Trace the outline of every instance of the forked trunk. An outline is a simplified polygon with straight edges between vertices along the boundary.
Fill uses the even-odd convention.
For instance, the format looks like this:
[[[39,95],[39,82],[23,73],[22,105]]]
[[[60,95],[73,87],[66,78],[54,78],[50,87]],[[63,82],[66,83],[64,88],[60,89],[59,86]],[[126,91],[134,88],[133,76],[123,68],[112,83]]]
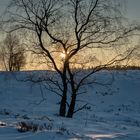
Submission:
[[[60,105],[59,115],[63,117],[65,117],[66,111],[66,103],[67,97],[66,92],[63,92],[63,94]]]
[[[60,105],[59,115],[63,117],[65,117],[66,111],[66,97],[64,96],[63,95]]]
[[[74,113],[75,106],[76,100],[76,93],[73,93],[72,96],[70,105],[68,111],[67,116],[68,118],[72,118]]]

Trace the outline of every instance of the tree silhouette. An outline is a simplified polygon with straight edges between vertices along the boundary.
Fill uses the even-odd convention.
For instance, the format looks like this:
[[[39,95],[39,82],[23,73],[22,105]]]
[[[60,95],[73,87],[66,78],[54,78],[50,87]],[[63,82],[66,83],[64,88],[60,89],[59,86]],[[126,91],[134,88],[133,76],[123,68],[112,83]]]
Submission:
[[[7,71],[19,71],[25,64],[24,48],[21,47],[20,44],[19,40],[17,36],[13,34],[8,34],[2,43],[1,50],[0,54],[2,63],[4,65],[4,69]]]
[[[123,19],[123,14],[121,13],[120,6],[122,1],[98,0],[33,0],[13,0],[9,7],[9,15],[12,31],[24,29],[35,36],[36,45],[33,51],[41,56],[45,57],[47,66],[50,67],[58,73],[54,73],[36,81],[45,81],[48,83],[47,88],[61,97],[60,107],[59,111],[59,115],[62,116],[72,117],[74,113],[80,110],[86,105],[75,110],[76,100],[77,96],[84,86],[95,82],[94,79],[90,79],[91,75],[107,67],[112,65],[117,62],[125,60],[129,56],[133,53],[134,48],[128,51],[123,52],[119,54],[115,54],[112,59],[111,57],[105,62],[101,64],[97,57],[94,55],[95,51],[98,57],[96,49],[100,49],[121,48],[122,44],[126,42],[135,28],[126,24]],[[92,69],[85,71],[85,69],[90,66],[91,65]],[[69,94],[71,95],[70,102],[67,97]],[[93,65],[92,62],[97,63],[96,65]]]

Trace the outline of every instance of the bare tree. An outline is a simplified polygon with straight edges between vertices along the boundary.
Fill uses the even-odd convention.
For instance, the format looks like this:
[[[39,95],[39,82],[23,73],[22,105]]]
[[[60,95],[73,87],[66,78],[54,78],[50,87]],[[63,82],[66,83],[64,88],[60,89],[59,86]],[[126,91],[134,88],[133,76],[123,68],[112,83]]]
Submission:
[[[124,20],[120,8],[122,1],[117,0],[66,0],[68,1],[62,0],[13,0],[9,8],[9,15],[11,18],[10,22],[13,29],[12,31],[25,29],[29,32],[30,30],[30,35],[35,35],[36,43],[35,48],[33,51],[46,59],[46,65],[54,69],[57,73],[52,73],[51,75],[41,78],[37,81],[48,81],[48,85],[45,87],[48,89],[60,96],[61,96],[59,115],[62,116],[72,117],[74,113],[83,108],[84,106],[76,110],[75,111],[76,100],[77,96],[83,87],[88,84],[94,83],[95,79],[90,80],[91,75],[107,67],[112,65],[117,62],[122,61],[132,54],[134,49],[125,50],[125,54],[122,48],[122,53],[119,52],[119,54],[115,53],[112,57],[108,57],[106,61],[97,59],[97,56],[99,56],[97,49],[108,49],[108,52],[112,51],[112,48],[120,48],[127,42],[130,35],[136,27],[128,26]],[[90,66],[93,68],[87,71],[83,70]],[[67,97],[70,93],[71,97],[69,102]],[[92,63],[92,60],[97,60],[93,62],[97,64]],[[33,79],[32,80],[34,82],[38,82]],[[66,108],[68,105],[68,111]]]
[[[1,57],[1,62],[4,67],[5,70],[8,71],[19,71],[25,64],[25,58],[24,54],[25,52],[24,47],[23,49],[20,45],[20,42],[17,36],[13,34],[9,33],[11,34],[7,34],[6,38],[4,40],[1,45],[0,55]]]

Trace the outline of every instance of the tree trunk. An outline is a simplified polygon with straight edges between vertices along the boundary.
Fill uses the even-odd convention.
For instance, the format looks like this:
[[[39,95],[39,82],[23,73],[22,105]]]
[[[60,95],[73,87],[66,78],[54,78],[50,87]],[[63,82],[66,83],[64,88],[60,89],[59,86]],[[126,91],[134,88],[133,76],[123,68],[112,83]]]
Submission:
[[[64,93],[63,91],[63,94],[60,105],[59,114],[60,116],[65,117],[66,111],[66,101],[67,97],[66,92]]]
[[[72,118],[74,113],[75,106],[76,100],[76,93],[75,92],[72,94],[71,101],[68,111],[67,116],[68,118]]]
[[[65,117],[66,112],[66,108],[67,96],[67,86],[66,79],[64,76],[63,79],[64,77],[63,82],[63,87],[64,85],[63,93],[60,105],[59,114],[60,116]]]

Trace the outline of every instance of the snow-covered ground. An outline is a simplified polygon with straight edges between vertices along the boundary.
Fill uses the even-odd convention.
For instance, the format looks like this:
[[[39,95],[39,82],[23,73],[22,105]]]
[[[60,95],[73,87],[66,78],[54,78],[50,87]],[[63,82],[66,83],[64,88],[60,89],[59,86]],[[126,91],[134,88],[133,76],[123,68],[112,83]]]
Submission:
[[[25,78],[27,74],[31,74],[33,72],[24,72],[12,74],[4,72],[0,72],[0,140],[140,140],[140,71],[126,71],[108,72],[104,71],[96,75],[94,78],[99,79],[99,81],[109,83],[109,80],[112,79],[111,85],[100,85],[96,84],[92,86],[88,86],[84,89],[85,93],[78,96],[77,106],[79,106],[88,103],[88,105],[82,110],[76,113],[72,119],[59,117],[58,114],[59,104],[60,98],[54,94],[41,88],[41,85],[29,82],[22,82],[15,79],[17,78],[21,80]],[[32,125],[37,126],[38,130],[36,132],[28,131],[22,133],[18,131],[21,124],[21,122]]]

